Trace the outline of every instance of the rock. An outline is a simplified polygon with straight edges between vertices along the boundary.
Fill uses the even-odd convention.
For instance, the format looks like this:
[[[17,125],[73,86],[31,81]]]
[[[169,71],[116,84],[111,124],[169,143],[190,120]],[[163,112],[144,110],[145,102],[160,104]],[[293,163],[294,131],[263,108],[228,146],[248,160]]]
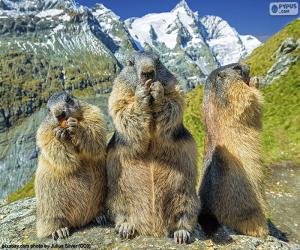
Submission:
[[[285,39],[280,46],[276,53],[276,58],[278,59],[284,55],[285,55],[292,52],[294,50],[299,46],[300,38],[296,43],[292,38],[288,37],[290,38]]]
[[[46,110],[39,110],[31,115],[31,116],[23,119],[21,123],[12,127],[4,132],[0,134],[0,199],[5,198],[10,193],[24,186],[32,177],[35,170],[38,152],[38,149],[36,143],[35,135],[37,128],[45,116]]]
[[[300,59],[300,56],[296,54],[294,55],[290,54],[293,52],[300,49],[300,38],[296,41],[291,38],[286,38],[288,39],[284,40],[276,52],[276,58],[277,60],[268,71],[263,81],[262,80],[262,84],[266,84],[268,85],[272,83],[275,80],[279,78],[283,75],[287,73],[291,65],[295,63],[296,61]]]
[[[115,233],[113,227],[103,227],[92,225],[86,227],[75,231],[68,239],[55,241],[48,239],[40,240],[36,238],[35,221],[36,221],[35,208],[36,199],[32,198],[19,201],[0,207],[0,246],[5,249],[9,248],[13,245],[21,246],[28,245],[28,248],[40,248],[53,247],[66,249],[75,247],[83,249],[85,248],[98,249],[207,249],[205,248],[215,249],[300,249],[299,245],[283,242],[269,235],[266,239],[261,239],[253,237],[232,234],[228,234],[228,230],[222,230],[212,239],[205,238],[199,227],[196,229],[194,235],[194,241],[188,245],[178,245],[173,242],[172,239],[164,238],[145,237],[139,236],[131,240],[122,241]]]

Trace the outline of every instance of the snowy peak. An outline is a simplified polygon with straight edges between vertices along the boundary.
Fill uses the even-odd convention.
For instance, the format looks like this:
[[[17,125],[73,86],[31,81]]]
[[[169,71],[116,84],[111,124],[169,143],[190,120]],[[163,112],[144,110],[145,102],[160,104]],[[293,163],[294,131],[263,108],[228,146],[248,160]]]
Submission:
[[[235,29],[230,26],[227,21],[224,20],[218,16],[212,16],[208,15],[201,18],[201,23],[205,26],[207,33],[207,39],[213,39],[225,37],[236,37],[239,35],[238,34]]]
[[[92,9],[92,14],[98,18],[110,18],[116,20],[120,20],[120,17],[118,16],[112,11],[106,7],[102,4],[97,3]]]
[[[181,1],[171,12],[148,14],[143,17],[139,18],[131,18],[126,20],[125,23],[130,32],[134,39],[138,41],[142,46],[146,44],[155,45],[152,43],[158,42],[165,45],[167,48],[172,49],[179,46],[184,45],[179,42],[181,35],[188,36],[193,39],[193,43],[202,42],[203,40],[202,36],[199,31],[198,27],[198,21],[197,17],[189,7],[185,1]],[[153,34],[157,34],[155,41],[151,38]]]
[[[261,43],[255,37],[247,35],[243,36],[239,35],[237,31],[232,27],[228,23],[220,17],[208,15],[201,18],[200,21],[204,28],[204,32],[206,37],[206,41],[210,47],[213,53],[220,65],[225,65],[230,63],[237,62],[242,58],[250,54],[254,48],[258,47]]]
[[[198,18],[197,20],[198,13],[194,13],[190,8],[185,0],[183,0],[177,4],[171,11],[171,13],[174,13],[183,25],[184,26],[196,26],[197,24]]]
[[[192,13],[192,11],[185,0],[182,0],[170,11],[174,13],[183,12]]]
[[[257,38],[251,35],[240,35],[240,37],[244,45],[246,50],[247,50],[247,55],[251,54],[252,51],[256,48],[262,44]]]

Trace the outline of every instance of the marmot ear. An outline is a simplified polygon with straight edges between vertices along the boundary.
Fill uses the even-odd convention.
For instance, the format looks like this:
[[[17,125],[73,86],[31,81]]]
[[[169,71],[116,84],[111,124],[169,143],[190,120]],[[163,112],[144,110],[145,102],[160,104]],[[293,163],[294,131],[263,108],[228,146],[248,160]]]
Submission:
[[[127,65],[129,66],[133,66],[134,64],[134,60],[133,59],[129,59]]]

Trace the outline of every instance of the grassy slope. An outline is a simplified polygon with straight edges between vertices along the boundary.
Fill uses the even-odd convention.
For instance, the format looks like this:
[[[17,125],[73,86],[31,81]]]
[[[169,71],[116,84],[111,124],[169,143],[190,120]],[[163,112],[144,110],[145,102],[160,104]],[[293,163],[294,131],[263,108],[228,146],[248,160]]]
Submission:
[[[268,163],[286,160],[296,161],[300,165],[300,87],[300,61],[299,61],[289,69],[288,73],[279,79],[270,86],[261,89],[265,99],[264,111],[262,141],[264,161]]]
[[[267,86],[261,89],[265,99],[263,124],[264,126],[262,137],[262,146],[264,161],[267,164],[278,161],[289,160],[300,163],[300,80],[300,64],[299,59],[294,65],[290,67],[288,73],[275,81],[271,86]],[[276,52],[283,41],[287,38],[291,38],[295,41],[300,38],[300,19],[296,19],[281,30],[272,37],[261,46],[254,50],[250,56],[246,61],[250,66],[251,70],[251,74],[256,76],[263,75],[263,77],[276,60]],[[300,48],[290,53],[290,56],[300,55]]]

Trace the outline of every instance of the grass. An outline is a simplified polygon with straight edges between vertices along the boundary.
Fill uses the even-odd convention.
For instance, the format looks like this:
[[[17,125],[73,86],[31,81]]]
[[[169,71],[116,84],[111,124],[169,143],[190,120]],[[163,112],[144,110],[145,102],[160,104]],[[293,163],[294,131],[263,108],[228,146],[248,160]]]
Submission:
[[[185,97],[184,125],[186,126],[193,136],[196,142],[197,147],[198,151],[198,164],[200,170],[202,165],[203,159],[204,138],[205,134],[204,131],[203,114],[202,109],[203,91],[204,89],[202,85],[197,87],[193,90],[187,93]]]
[[[33,197],[35,196],[34,187],[34,176],[26,185],[17,191],[10,194],[7,198],[7,202],[9,203],[22,199],[29,197]]]
[[[272,85],[265,87],[261,90],[264,96],[265,103],[264,108],[262,143],[263,159],[265,163],[269,164],[269,163],[289,160],[300,164],[300,61],[298,60],[289,70],[287,74],[275,81]]]

